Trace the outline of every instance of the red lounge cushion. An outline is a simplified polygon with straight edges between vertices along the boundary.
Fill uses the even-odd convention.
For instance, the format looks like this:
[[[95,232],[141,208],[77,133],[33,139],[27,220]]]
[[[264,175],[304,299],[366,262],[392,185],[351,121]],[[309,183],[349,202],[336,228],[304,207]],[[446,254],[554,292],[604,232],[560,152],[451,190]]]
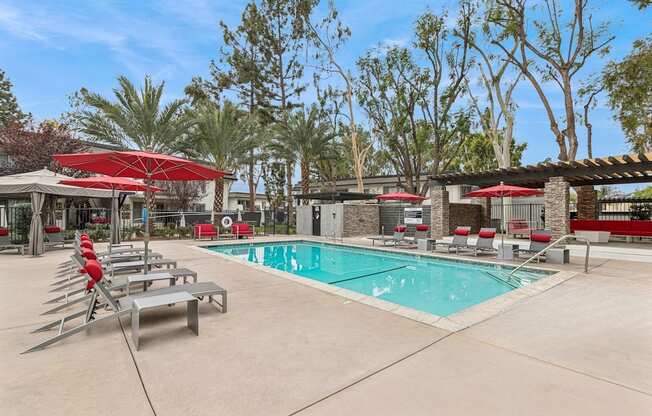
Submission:
[[[86,248],[82,248],[82,251],[81,256],[89,260],[96,260],[97,258],[93,250]]]
[[[471,230],[462,228],[457,228],[454,230],[454,234],[456,235],[463,236],[468,236]]]
[[[86,238],[87,240],[89,237],[90,236],[86,233],[82,233],[81,235],[80,233],[80,238],[82,239]]]
[[[90,240],[90,238],[86,235],[82,235],[80,238],[81,242],[82,241]]]
[[[532,241],[546,243],[550,242],[552,238],[551,235],[545,234],[532,233],[530,237]]]
[[[416,225],[416,227],[415,227],[417,231],[427,231],[429,230],[429,226],[424,224],[419,224],[421,225]]]
[[[217,235],[217,233],[215,229],[213,224],[198,224],[196,225],[195,226],[195,233],[198,235],[212,236]]]
[[[60,227],[54,226],[46,226],[44,229],[46,234],[47,233],[57,233],[61,232],[61,231]]]
[[[478,235],[481,238],[494,238],[496,234],[496,232],[495,231],[485,230],[481,230]]]
[[[406,232],[407,228],[406,226],[398,226],[394,228],[394,232]]]
[[[0,228],[0,236],[5,236],[9,235],[9,233],[8,229],[4,228]]]
[[[94,286],[96,282],[92,279],[89,279],[86,285],[86,291],[91,291]]]
[[[93,249],[93,243],[89,240],[84,240],[80,243],[80,247],[82,248]]]
[[[237,224],[233,224],[231,228],[231,232],[234,234],[243,235],[251,235],[253,232],[250,228],[248,224],[244,223],[235,223]]]
[[[94,281],[99,282],[103,277],[103,273],[101,265],[95,260],[87,260],[84,267],[85,273],[89,275]]]

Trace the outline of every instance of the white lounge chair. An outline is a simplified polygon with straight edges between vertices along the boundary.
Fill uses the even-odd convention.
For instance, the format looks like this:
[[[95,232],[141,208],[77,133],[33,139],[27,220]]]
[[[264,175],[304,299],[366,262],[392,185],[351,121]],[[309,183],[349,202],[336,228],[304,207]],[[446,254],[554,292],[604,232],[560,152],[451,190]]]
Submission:
[[[475,244],[470,244],[466,246],[460,246],[455,249],[458,251],[464,251],[468,250],[472,251],[475,256],[477,256],[479,252],[496,252],[497,250],[493,245],[496,233],[496,228],[481,228],[478,234],[478,237]]]
[[[381,241],[385,246],[387,243],[391,243],[397,245],[401,243],[407,241],[404,239],[405,235],[406,230],[407,232],[407,227],[404,225],[399,225],[394,228],[393,232],[393,236],[388,237],[383,234],[379,237],[370,237],[374,246],[376,241]]]
[[[9,249],[13,249],[17,250],[20,255],[24,254],[25,245],[19,244],[13,244],[10,239],[9,230],[5,228],[0,228],[0,251]]]
[[[469,226],[458,226],[454,231],[453,236],[453,240],[449,242],[450,241],[436,241],[433,245],[433,249],[437,249],[437,246],[445,246],[450,254],[452,248],[456,250],[461,247],[466,247],[468,243],[468,238],[470,233],[471,227]]]

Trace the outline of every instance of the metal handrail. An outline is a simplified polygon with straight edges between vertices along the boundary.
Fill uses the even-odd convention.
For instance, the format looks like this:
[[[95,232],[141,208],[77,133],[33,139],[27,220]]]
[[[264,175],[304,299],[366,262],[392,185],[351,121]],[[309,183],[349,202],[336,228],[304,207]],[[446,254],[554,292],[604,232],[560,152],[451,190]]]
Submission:
[[[572,238],[578,241],[583,241],[586,245],[586,249],[584,271],[586,273],[588,273],[589,258],[590,250],[590,242],[587,238],[577,236],[573,234],[569,234],[561,237],[538,252],[529,258],[514,269],[509,273],[510,277],[517,271],[527,264],[540,256],[564,240]]]

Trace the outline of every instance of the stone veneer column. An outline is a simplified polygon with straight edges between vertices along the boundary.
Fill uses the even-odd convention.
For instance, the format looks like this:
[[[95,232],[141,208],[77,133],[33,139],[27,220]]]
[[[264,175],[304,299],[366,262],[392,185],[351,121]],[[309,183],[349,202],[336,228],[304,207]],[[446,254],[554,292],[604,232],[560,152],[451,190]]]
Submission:
[[[593,220],[597,219],[598,213],[598,204],[597,191],[591,186],[579,186],[575,188],[577,195],[577,218],[581,220]]]
[[[434,181],[430,183],[431,209],[431,237],[437,239],[450,234],[449,226],[449,217],[450,213],[449,208],[449,194],[445,187]]]
[[[569,219],[569,205],[570,199],[569,188],[569,184],[564,177],[551,177],[545,184],[544,194],[545,206],[545,228],[552,232],[553,239],[556,239],[570,232]]]

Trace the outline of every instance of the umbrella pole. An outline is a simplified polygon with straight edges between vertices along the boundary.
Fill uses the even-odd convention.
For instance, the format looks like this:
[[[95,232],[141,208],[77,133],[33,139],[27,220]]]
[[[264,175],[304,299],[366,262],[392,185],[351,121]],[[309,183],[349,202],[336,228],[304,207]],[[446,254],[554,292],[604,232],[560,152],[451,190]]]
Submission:
[[[148,274],[148,256],[149,234],[149,216],[150,214],[148,209],[149,197],[149,185],[151,181],[151,173],[147,172],[147,180],[145,192],[145,208],[144,245],[144,274]]]
[[[501,217],[502,227],[501,240],[501,244],[503,252],[504,252],[504,238],[506,230],[505,225],[505,218],[504,201],[504,197],[505,196],[501,195]]]
[[[112,248],[113,232],[115,218],[111,215],[110,232],[109,241],[109,245],[108,249],[109,255],[110,256],[112,252]],[[113,213],[113,207],[115,196],[115,186],[112,186],[111,210],[111,214],[114,214]]]

